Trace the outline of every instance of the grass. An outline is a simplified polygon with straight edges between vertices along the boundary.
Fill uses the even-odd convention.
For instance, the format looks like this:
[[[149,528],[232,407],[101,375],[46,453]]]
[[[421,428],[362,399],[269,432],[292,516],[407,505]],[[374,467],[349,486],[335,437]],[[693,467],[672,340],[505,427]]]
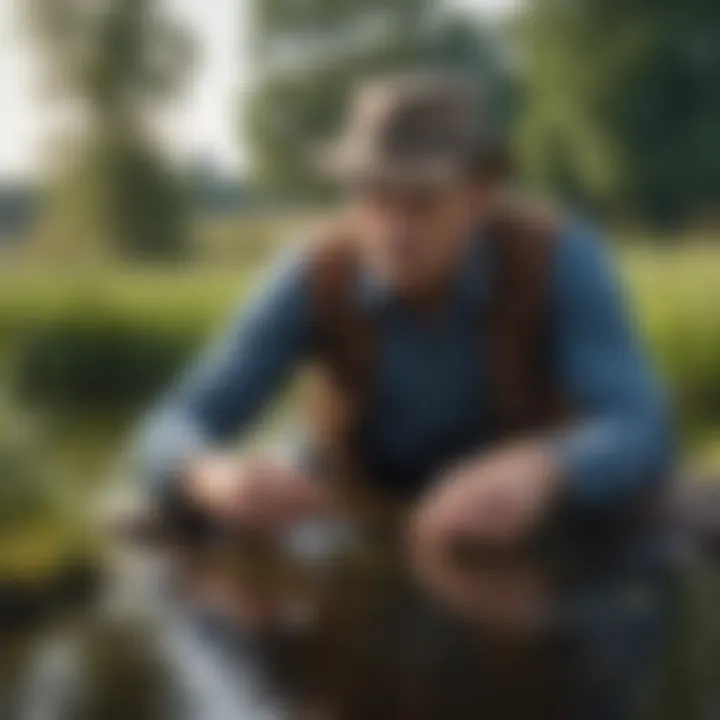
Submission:
[[[674,248],[652,247],[636,247],[622,250],[619,255],[621,267],[624,272],[626,284],[638,306],[639,317],[650,324],[663,322],[669,314],[682,313],[684,319],[699,321],[712,319],[712,312],[720,298],[720,238],[717,246],[685,246]]]
[[[105,268],[84,272],[63,271],[41,268],[17,267],[10,271],[0,272],[3,291],[0,301],[0,326],[21,329],[29,324],[48,321],[86,307],[102,307],[139,324],[148,323],[159,317],[172,325],[174,317],[178,323],[204,322],[209,318],[220,314],[243,299],[260,273],[257,269],[239,266],[227,268],[207,268],[144,270],[121,268]]]

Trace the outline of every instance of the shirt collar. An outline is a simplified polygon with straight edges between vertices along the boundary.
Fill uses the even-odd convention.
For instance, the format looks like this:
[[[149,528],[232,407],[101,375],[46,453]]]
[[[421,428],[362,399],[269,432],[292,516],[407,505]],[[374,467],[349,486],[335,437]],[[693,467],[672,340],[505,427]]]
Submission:
[[[483,232],[475,232],[469,243],[465,254],[454,275],[451,301],[455,307],[473,312],[479,311],[487,295],[489,285],[487,247]],[[360,306],[367,310],[381,312],[389,307],[395,300],[393,289],[366,266],[361,266],[356,279],[355,296]]]

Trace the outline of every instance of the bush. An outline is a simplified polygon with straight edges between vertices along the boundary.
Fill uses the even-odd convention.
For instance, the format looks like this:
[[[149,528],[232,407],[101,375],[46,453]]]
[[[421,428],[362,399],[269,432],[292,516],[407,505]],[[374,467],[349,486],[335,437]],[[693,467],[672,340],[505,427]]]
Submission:
[[[136,407],[155,395],[182,366],[200,340],[196,331],[162,327],[140,327],[128,325],[117,318],[85,317],[69,318],[38,328],[27,334],[21,345],[16,366],[16,388],[22,399],[33,405],[87,412],[113,412]]]
[[[100,414],[135,408],[147,402],[186,362],[195,349],[212,332],[218,321],[238,300],[247,285],[241,272],[145,272],[118,270],[89,277],[51,276],[41,273],[7,279],[6,292],[0,301],[0,349],[11,371],[10,385],[22,400],[42,409]]]

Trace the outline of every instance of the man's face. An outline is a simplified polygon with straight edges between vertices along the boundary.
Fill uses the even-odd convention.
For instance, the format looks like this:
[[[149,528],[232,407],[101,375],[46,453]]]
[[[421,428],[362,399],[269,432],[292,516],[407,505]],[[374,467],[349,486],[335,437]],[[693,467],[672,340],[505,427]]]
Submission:
[[[477,206],[477,194],[469,183],[459,182],[419,187],[372,184],[357,188],[352,195],[352,211],[355,220],[363,230],[364,246],[367,261],[385,280],[402,292],[421,293],[432,288],[444,280],[460,261],[472,227]]]

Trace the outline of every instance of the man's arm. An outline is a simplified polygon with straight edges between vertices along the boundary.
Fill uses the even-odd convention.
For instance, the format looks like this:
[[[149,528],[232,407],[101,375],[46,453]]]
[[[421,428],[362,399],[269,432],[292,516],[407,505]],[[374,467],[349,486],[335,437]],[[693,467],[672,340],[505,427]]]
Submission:
[[[524,542],[543,521],[559,495],[584,508],[610,508],[622,504],[664,478],[673,459],[673,439],[665,399],[631,329],[622,298],[600,245],[587,230],[570,227],[560,239],[553,276],[553,300],[556,359],[561,385],[579,416],[577,423],[551,437],[528,438],[467,459],[441,477],[420,504],[411,522],[411,541],[417,557],[440,557],[453,539],[466,538],[503,547]]]
[[[674,440],[665,396],[641,350],[628,316],[623,297],[601,244],[591,231],[578,225],[567,227],[560,241],[555,266],[553,309],[555,314],[557,365],[562,386],[579,415],[578,424],[554,440],[554,453],[570,499],[588,507],[602,507],[619,503],[661,481],[673,462]]]
[[[283,264],[270,283],[229,326],[214,345],[202,355],[198,363],[173,389],[142,426],[137,455],[140,476],[161,494],[174,490],[173,485],[194,459],[218,452],[251,423],[285,380],[306,351],[309,342],[310,310],[305,284],[305,271],[301,258]]]

